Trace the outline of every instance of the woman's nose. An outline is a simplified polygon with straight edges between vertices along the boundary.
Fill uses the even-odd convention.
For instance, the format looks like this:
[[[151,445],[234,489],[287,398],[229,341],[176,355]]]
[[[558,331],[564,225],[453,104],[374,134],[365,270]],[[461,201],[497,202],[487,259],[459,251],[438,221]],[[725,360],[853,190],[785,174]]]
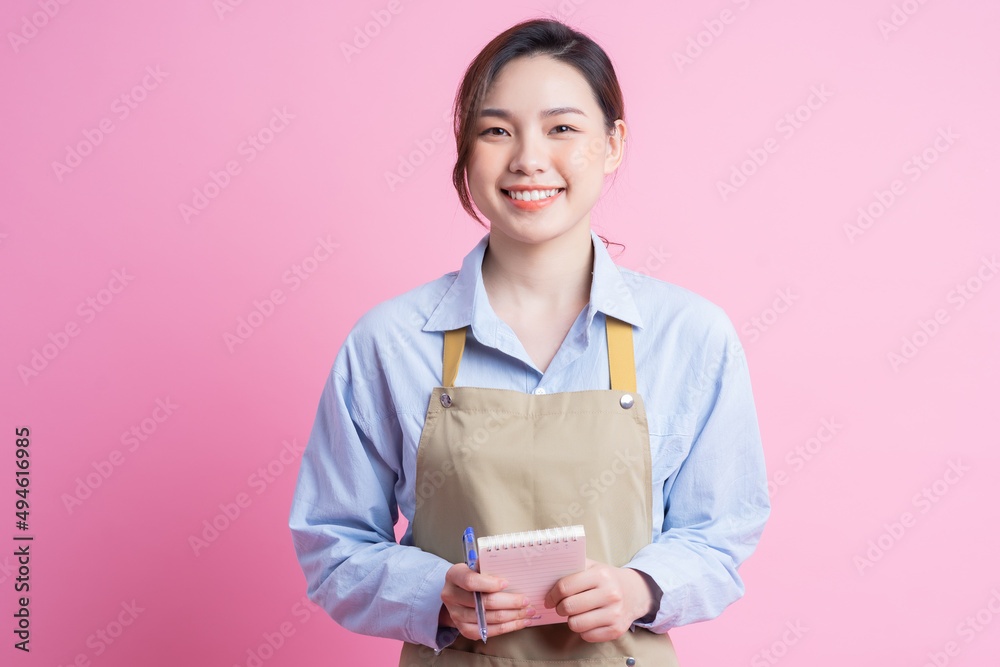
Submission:
[[[529,174],[547,167],[548,158],[543,139],[530,134],[522,136],[516,143],[510,166],[511,171],[520,171]]]

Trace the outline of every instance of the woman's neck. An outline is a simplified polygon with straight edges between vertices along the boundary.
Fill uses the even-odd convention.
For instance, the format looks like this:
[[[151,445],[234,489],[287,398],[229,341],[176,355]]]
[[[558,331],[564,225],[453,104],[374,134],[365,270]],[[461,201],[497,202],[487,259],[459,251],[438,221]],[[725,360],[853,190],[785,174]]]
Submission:
[[[582,225],[542,244],[526,244],[492,231],[482,266],[484,286],[495,310],[515,311],[541,314],[568,310],[578,312],[590,299],[594,254],[589,225]]]

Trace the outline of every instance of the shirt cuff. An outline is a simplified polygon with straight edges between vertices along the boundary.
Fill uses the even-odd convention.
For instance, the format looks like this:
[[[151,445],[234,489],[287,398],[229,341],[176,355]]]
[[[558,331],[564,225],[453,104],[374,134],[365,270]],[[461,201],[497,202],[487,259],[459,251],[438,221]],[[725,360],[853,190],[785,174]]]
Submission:
[[[630,628],[633,632],[636,627],[643,627],[648,629],[654,622],[661,606],[662,598],[662,590],[649,573],[639,567],[635,567],[630,564],[625,566],[638,572],[646,583],[649,588],[652,599],[651,611],[645,615],[634,620]]]
[[[642,627],[658,633],[664,633],[676,625],[677,618],[676,609],[665,610],[663,588],[656,583],[654,594],[654,605],[651,613],[633,622],[634,627]],[[662,553],[651,552],[648,548],[644,554],[642,550],[625,566],[636,570],[655,582],[658,576],[664,576],[663,558]],[[669,599],[670,607],[674,606],[675,599]]]
[[[410,609],[410,625],[408,633],[414,643],[421,644],[438,650],[451,644],[457,637],[459,631],[455,628],[445,628],[438,624],[442,604],[441,593],[445,583],[445,576],[451,564],[439,558],[437,565],[430,571],[416,591]]]

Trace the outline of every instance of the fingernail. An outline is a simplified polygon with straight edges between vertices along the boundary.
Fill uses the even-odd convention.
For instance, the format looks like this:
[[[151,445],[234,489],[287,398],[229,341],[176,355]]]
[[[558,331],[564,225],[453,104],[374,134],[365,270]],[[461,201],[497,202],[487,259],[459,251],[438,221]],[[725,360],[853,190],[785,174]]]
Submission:
[[[526,610],[526,613],[528,617],[532,617],[536,614],[536,610],[534,608],[530,607]]]
[[[531,619],[526,619],[525,622],[525,627],[530,626],[532,623]]]

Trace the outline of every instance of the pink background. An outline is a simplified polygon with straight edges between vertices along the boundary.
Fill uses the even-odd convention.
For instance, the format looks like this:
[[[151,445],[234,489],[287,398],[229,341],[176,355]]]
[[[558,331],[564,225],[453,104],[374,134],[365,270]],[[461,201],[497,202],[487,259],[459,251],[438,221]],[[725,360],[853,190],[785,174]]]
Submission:
[[[741,570],[748,593],[716,620],[671,631],[683,665],[993,665],[1000,650],[1000,594],[996,423],[1000,284],[991,265],[1000,251],[997,198],[1000,4],[985,0],[958,3],[905,1],[521,2],[475,6],[465,2],[241,2],[220,15],[221,2],[95,3],[15,0],[2,9],[3,146],[0,278],[2,282],[0,542],[14,545],[14,427],[31,428],[31,653],[13,650],[14,546],[0,546],[0,651],[4,664],[93,665],[267,665],[396,664],[397,642],[349,634],[309,603],[287,526],[288,506],[323,384],[341,342],[358,317],[377,303],[456,268],[485,231],[462,212],[449,179],[455,151],[445,114],[467,64],[492,37],[523,18],[556,15],[589,34],[611,54],[623,87],[630,138],[625,163],[594,213],[595,230],[628,247],[616,261],[700,293],[726,309],[746,347],[772,487],[773,513],[757,551]],[[227,346],[226,336],[276,289],[280,300],[245,341]],[[214,520],[225,528],[196,552],[189,541]],[[182,213],[209,184],[207,205],[186,221]],[[718,189],[736,168],[748,174],[725,198]],[[367,30],[374,35],[348,58],[342,48]],[[861,206],[879,215],[852,232]],[[66,171],[68,146],[84,154]],[[135,426],[145,440],[121,439]],[[296,284],[292,267],[311,271]],[[386,183],[404,165],[400,184]]]

